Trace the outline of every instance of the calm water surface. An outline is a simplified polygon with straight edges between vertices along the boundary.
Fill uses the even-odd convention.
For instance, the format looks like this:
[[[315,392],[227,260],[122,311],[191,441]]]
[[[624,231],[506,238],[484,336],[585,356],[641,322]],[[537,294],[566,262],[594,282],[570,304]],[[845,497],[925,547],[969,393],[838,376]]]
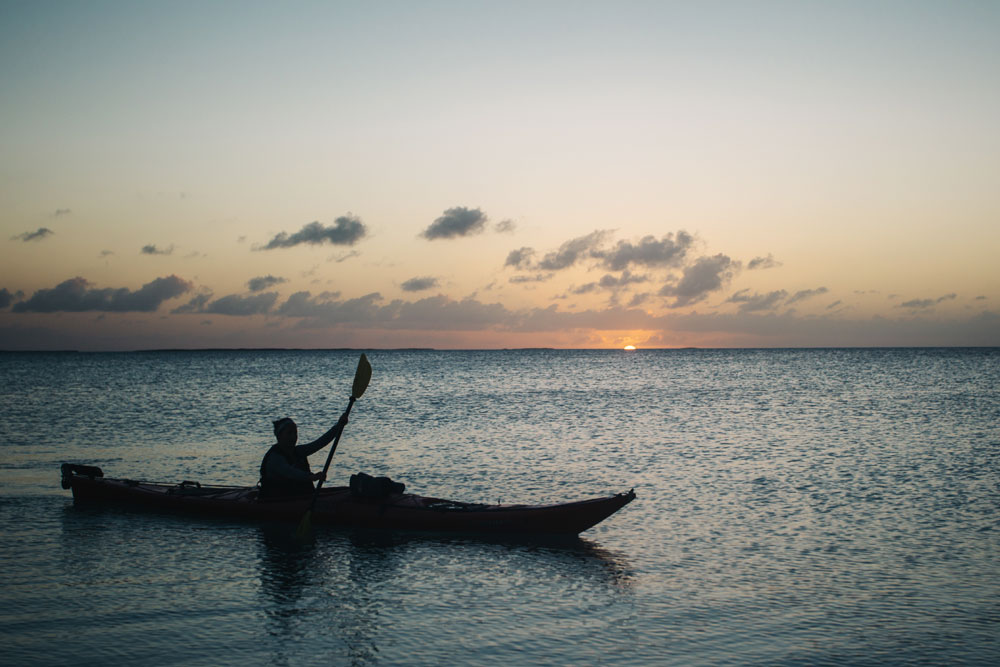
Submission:
[[[548,502],[636,490],[639,499],[576,541],[552,543],[321,530],[312,545],[295,545],[286,526],[262,526],[76,507],[57,481],[62,461],[99,464],[109,476],[251,485],[270,439],[270,420],[286,415],[297,419],[303,439],[321,435],[346,406],[358,352],[173,352],[118,354],[0,354],[0,634],[5,664],[409,664],[997,664],[1000,650],[1000,350],[949,350],[368,352],[375,374],[337,449],[330,479],[340,482],[359,470],[403,480],[412,492],[470,501]]]

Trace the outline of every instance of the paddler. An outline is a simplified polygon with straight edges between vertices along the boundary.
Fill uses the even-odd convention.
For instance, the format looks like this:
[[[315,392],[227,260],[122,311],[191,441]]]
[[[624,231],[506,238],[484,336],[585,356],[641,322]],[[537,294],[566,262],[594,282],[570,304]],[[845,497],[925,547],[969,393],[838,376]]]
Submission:
[[[302,445],[296,445],[298,435],[297,426],[293,420],[286,417],[273,422],[276,442],[263,457],[260,469],[259,498],[275,498],[311,494],[314,490],[313,482],[324,479],[323,472],[312,473],[307,458],[332,442],[340,433],[348,422],[346,411],[331,429],[315,441]]]

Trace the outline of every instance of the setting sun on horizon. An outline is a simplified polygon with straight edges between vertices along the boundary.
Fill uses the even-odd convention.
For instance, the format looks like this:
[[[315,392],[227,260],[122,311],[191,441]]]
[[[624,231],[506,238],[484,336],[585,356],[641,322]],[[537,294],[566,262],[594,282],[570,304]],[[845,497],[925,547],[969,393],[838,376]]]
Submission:
[[[1000,4],[968,3],[625,3],[607,3],[296,5],[293,9],[270,3],[7,3],[0,12],[0,74],[4,88],[0,160],[0,350],[199,348],[621,348],[1000,345],[1000,224],[1000,86]]]

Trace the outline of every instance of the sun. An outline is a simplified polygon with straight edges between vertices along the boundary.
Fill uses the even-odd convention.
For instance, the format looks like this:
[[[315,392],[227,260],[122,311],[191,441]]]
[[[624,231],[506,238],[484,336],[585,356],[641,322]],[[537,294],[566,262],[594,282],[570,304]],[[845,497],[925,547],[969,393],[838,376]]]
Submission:
[[[627,351],[632,351],[636,350],[636,347],[633,345],[626,345],[623,349]]]

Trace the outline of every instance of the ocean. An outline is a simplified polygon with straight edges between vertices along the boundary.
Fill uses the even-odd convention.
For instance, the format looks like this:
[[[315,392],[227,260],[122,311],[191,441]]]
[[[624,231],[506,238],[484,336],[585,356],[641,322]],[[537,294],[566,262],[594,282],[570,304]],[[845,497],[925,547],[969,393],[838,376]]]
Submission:
[[[312,544],[297,544],[282,527],[77,506],[58,483],[61,462],[97,464],[109,477],[254,485],[274,420],[288,415],[299,423],[300,442],[320,436],[346,408],[359,351],[175,351],[120,353],[0,353],[0,638],[4,665],[178,664],[349,665],[773,665],[1000,664],[1000,349],[799,349],[795,350],[482,351],[366,350],[374,371],[368,390],[355,405],[331,467],[330,484],[342,484],[356,471],[392,476],[414,493],[474,502],[535,503],[575,500],[636,489],[637,500],[574,541],[525,540],[319,528]]]

